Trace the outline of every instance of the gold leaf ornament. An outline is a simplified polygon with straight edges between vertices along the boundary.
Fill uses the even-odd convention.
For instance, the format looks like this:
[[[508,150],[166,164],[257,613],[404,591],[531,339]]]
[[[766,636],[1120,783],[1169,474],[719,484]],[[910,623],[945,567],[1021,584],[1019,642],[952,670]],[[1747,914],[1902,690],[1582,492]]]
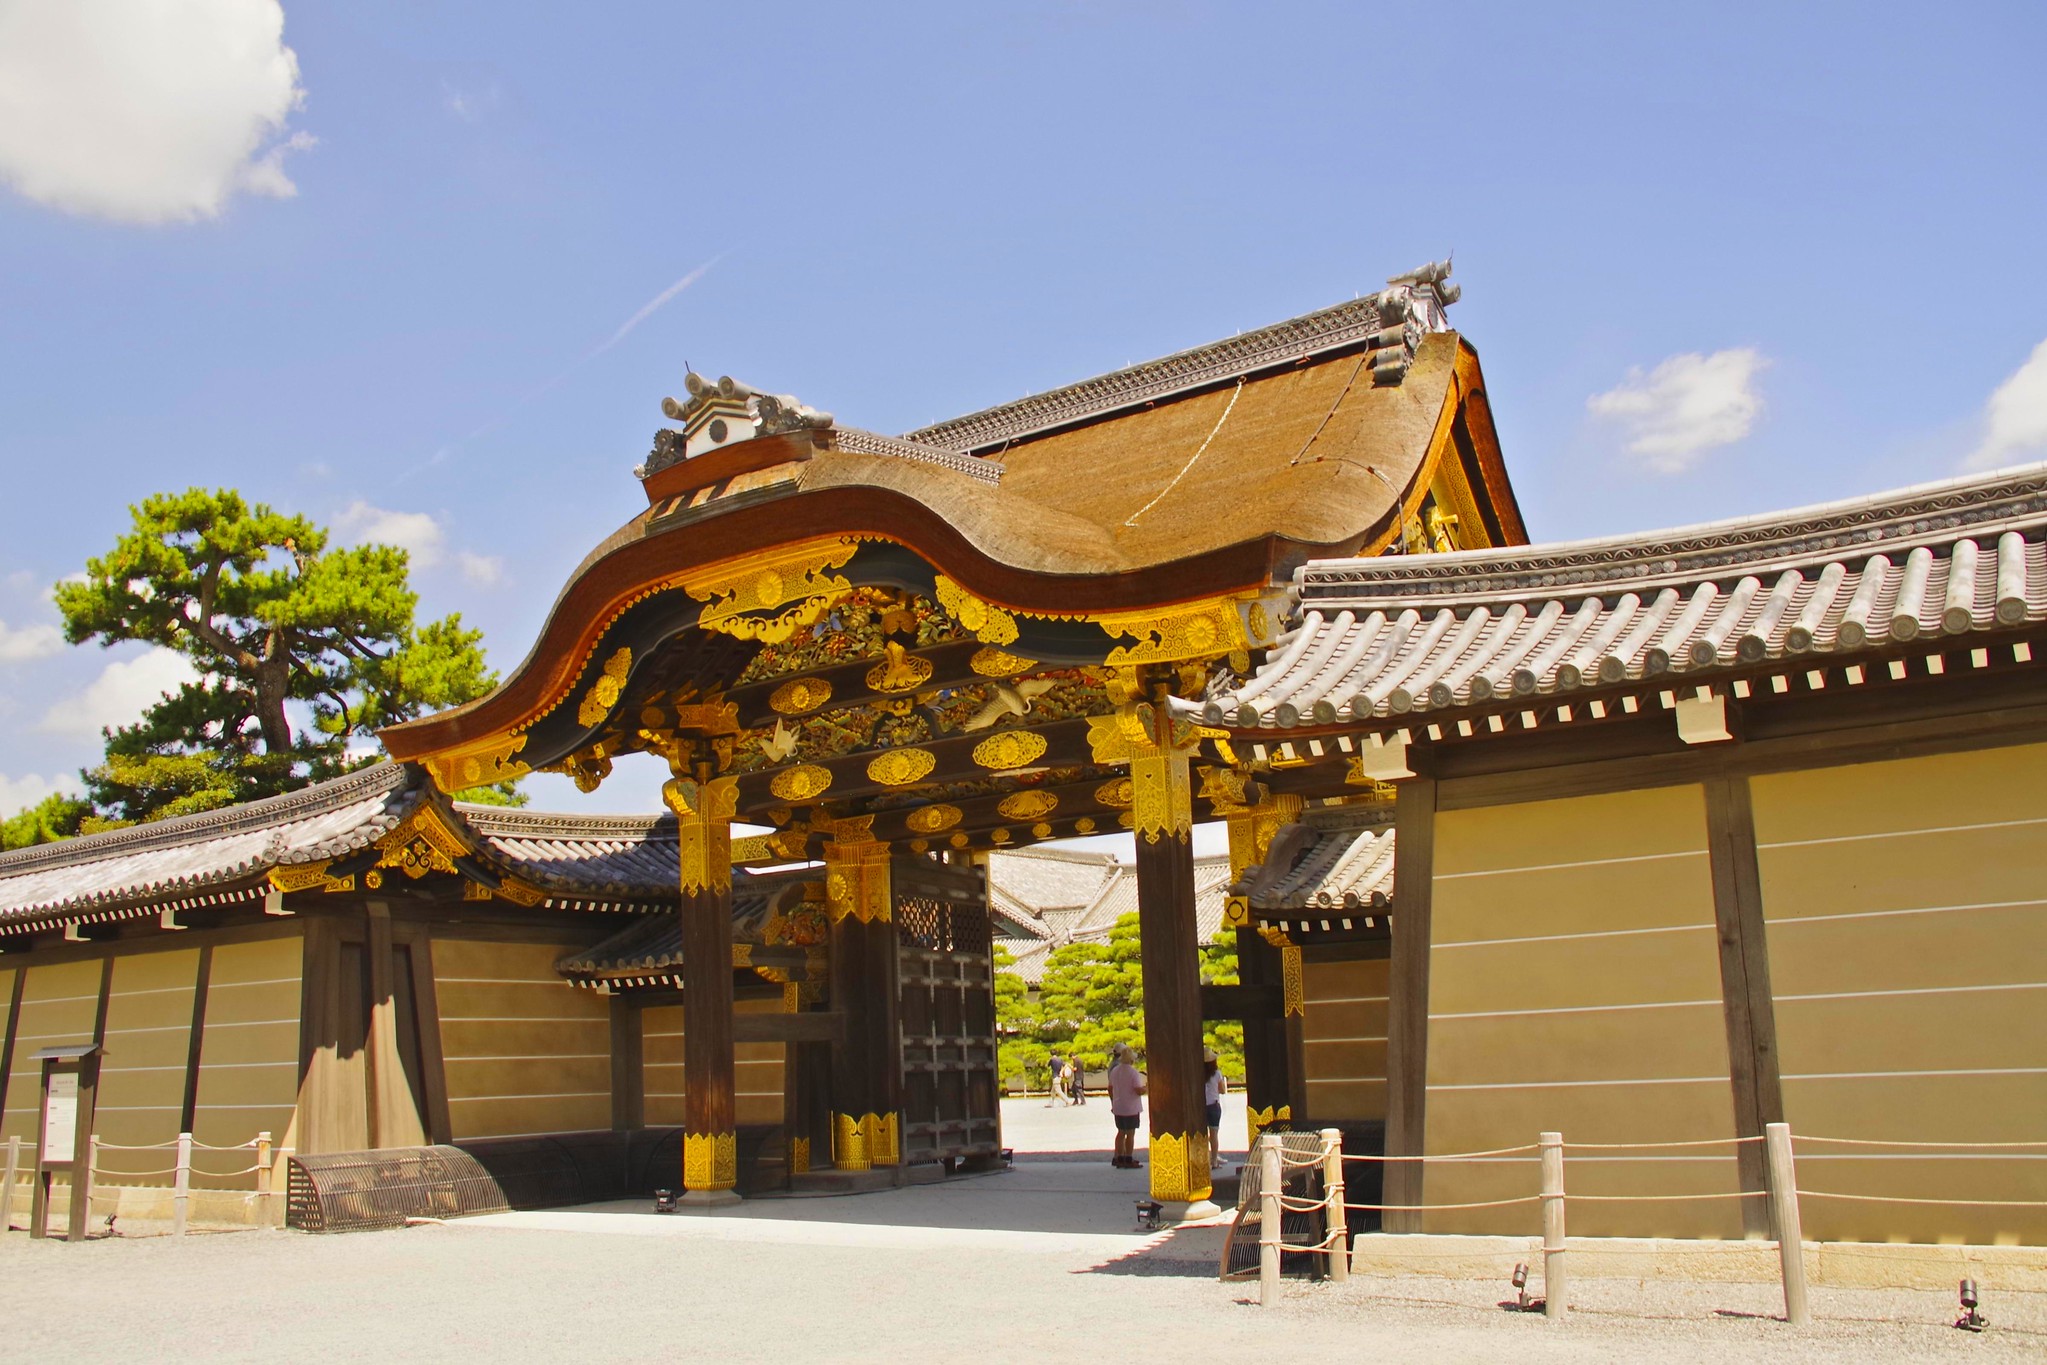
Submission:
[[[963,817],[962,811],[956,806],[939,804],[917,808],[908,815],[905,822],[908,828],[914,832],[925,835],[940,833],[958,824]]]
[[[978,675],[988,677],[1011,677],[1019,675],[1037,666],[1038,661],[994,647],[982,647],[969,660],[970,669]]]
[[[1134,802],[1134,785],[1130,777],[1118,777],[1105,782],[1096,788],[1095,797],[1099,804],[1116,809],[1127,810]]]
[[[833,691],[826,680],[815,678],[798,678],[785,683],[776,689],[769,699],[770,708],[781,715],[793,715],[814,710],[829,701]]]
[[[1008,770],[1026,766],[1042,756],[1047,748],[1047,739],[1041,734],[1023,728],[1001,731],[980,743],[972,750],[972,760],[981,767],[996,771]]]
[[[809,802],[829,789],[832,784],[833,776],[830,770],[814,764],[801,764],[778,773],[770,782],[770,791],[780,799],[799,804]]]
[[[936,756],[927,750],[913,748],[892,750],[879,755],[868,764],[866,771],[869,779],[886,786],[903,786],[917,782],[929,774],[936,765]]]
[[[935,577],[935,588],[941,607],[965,629],[987,644],[1006,645],[1014,642],[1019,637],[1019,629],[1012,614],[977,597],[943,574]]]
[[[890,641],[885,646],[886,659],[868,671],[865,680],[869,688],[877,692],[903,692],[913,690],[929,680],[933,672],[933,666],[929,660],[907,653],[900,644]]]
[[[1049,793],[1036,790],[1030,790],[1015,793],[1003,799],[996,808],[1006,818],[1022,822],[1040,820],[1058,807],[1058,797]]]
[[[613,653],[603,666],[602,672],[582,701],[577,712],[578,723],[586,728],[601,723],[616,705],[622,693],[632,662],[632,650],[626,646]]]

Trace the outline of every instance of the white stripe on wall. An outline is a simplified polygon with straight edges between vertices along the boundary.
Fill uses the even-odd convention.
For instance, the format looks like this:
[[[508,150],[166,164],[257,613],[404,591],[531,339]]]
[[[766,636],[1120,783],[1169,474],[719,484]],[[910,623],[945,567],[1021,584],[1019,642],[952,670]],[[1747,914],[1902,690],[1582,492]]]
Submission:
[[[1563,862],[1451,873],[1438,872],[1435,877],[1436,882],[1459,879],[1514,875],[1522,873],[1641,863],[1707,857],[1706,849],[1701,848],[1663,853],[1621,856],[1601,859],[1577,860]]]
[[[2047,989],[2047,982],[1986,984],[1916,988],[1906,988],[1845,992],[1796,994],[1780,994],[1775,997],[1778,1002],[1831,1000],[1951,994],[1980,992]]]
[[[1758,849],[1864,842],[1913,835],[1932,835],[2040,825],[2047,824],[2047,818],[2035,817],[2015,820],[1987,822],[1948,826],[1887,830],[1807,839],[1766,842],[1757,840]]]
[[[1709,1076],[1631,1078],[1623,1079],[1575,1080],[1539,1082],[1516,1082],[1448,1084],[1430,1083],[1427,1088],[1432,1091],[1495,1090],[1530,1088],[1559,1088],[1589,1086],[1634,1086],[1706,1083],[1725,1085],[1729,1083],[1729,1076],[1722,1074]]]
[[[1629,1004],[1598,1005],[1571,1007],[1551,1007],[1531,1009],[1438,1014],[1430,1013],[1429,1018],[1432,1022],[1440,1020],[1498,1018],[1563,1014],[1600,1013],[1629,1010],[1698,1007],[1722,1008],[1723,1002],[1718,999],[1704,1000],[1644,1002]]]
[[[1438,941],[1432,945],[1437,950],[1441,950],[1471,946],[1518,946],[1533,943],[1609,938],[1683,932],[1716,931],[1716,925],[1710,922],[1613,930],[1461,941]]]

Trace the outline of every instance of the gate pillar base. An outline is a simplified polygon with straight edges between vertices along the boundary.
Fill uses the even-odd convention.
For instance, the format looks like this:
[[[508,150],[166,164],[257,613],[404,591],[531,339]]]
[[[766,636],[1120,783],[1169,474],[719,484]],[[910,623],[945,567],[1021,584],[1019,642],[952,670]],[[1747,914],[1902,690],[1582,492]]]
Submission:
[[[742,1197],[732,1189],[689,1190],[678,1197],[677,1204],[678,1213],[705,1213],[743,1203]]]
[[[1216,1203],[1207,1199],[1190,1201],[1164,1201],[1160,1202],[1159,1224],[1162,1228],[1200,1222],[1218,1217],[1223,1212]]]

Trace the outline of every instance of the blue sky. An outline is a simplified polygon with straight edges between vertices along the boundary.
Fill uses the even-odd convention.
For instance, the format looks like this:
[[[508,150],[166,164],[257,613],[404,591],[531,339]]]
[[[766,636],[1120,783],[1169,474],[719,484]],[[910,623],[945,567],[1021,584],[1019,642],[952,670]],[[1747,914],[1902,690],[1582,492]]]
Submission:
[[[158,673],[141,651],[58,648],[47,586],[110,544],[144,493],[210,483],[416,547],[425,611],[461,610],[503,669],[517,663],[573,564],[640,503],[631,475],[686,364],[789,392],[862,426],[894,432],[1336,302],[1452,250],[1465,295],[1451,318],[1480,351],[1510,468],[1537,539],[1621,532],[1874,491],[2047,450],[2047,177],[2042,170],[2047,12],[2036,4],[1392,7],[1351,4],[688,5],[320,4],[266,0],[122,0],[121,10],[63,0],[0,0],[0,805],[10,809],[97,756],[96,726],[127,720]],[[652,774],[620,774],[594,804],[637,809],[653,801]],[[536,800],[570,805],[573,789],[547,778]]]

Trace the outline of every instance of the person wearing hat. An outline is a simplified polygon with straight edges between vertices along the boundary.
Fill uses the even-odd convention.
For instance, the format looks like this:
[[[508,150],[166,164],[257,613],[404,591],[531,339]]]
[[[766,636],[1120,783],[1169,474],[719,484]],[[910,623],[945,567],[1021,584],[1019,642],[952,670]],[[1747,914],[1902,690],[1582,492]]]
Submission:
[[[1213,1048],[1204,1048],[1204,1087],[1205,1113],[1212,1167],[1222,1164],[1219,1147],[1219,1131],[1222,1111],[1221,1096],[1226,1090],[1226,1078],[1219,1066],[1217,1054]]]
[[[1116,1126],[1115,1149],[1112,1165],[1119,1168],[1136,1169],[1140,1163],[1134,1158],[1134,1138],[1141,1118],[1146,1082],[1134,1065],[1134,1053],[1128,1044],[1117,1043],[1112,1050],[1113,1060],[1107,1076],[1111,1112]]]

